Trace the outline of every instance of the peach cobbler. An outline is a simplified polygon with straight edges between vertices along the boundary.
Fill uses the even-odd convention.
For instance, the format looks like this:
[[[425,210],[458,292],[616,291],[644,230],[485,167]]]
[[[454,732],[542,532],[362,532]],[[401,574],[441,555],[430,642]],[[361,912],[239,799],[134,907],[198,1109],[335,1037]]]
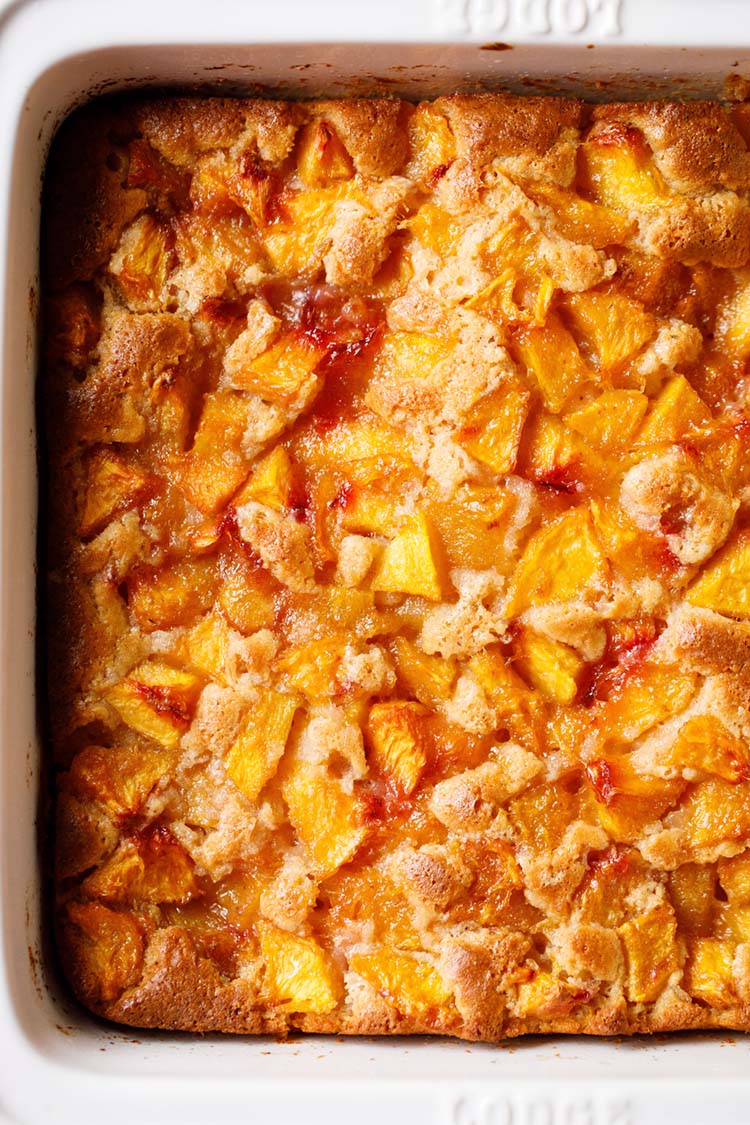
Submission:
[[[65,122],[53,147],[45,185],[43,242],[46,634],[49,726],[56,806],[55,885],[58,952],[74,992],[93,1012],[132,1026],[231,1032],[438,1033],[488,1041],[529,1032],[621,1033],[750,1025],[750,105],[691,103],[602,104],[489,95],[452,95],[416,105],[389,99],[300,102],[165,97],[96,103]]]

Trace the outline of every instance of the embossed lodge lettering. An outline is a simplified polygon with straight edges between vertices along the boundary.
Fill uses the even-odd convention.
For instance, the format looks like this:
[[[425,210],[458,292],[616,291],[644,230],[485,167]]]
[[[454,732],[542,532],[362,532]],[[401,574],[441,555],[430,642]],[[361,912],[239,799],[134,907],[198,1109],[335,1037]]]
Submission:
[[[608,37],[620,35],[622,28],[623,0],[438,0],[438,19],[440,30],[447,34],[471,34],[481,36],[513,31],[519,34],[544,35],[576,35],[585,32]]]
[[[476,1097],[468,1096],[459,1098],[454,1104],[449,1118],[451,1125],[636,1125],[630,1102],[617,1100],[598,1103],[590,1099],[541,1097],[525,1099],[521,1097]]]

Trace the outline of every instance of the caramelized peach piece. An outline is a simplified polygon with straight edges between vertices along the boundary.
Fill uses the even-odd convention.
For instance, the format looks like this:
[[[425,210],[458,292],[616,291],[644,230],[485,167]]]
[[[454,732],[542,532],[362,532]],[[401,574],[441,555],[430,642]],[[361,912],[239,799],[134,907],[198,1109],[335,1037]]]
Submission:
[[[238,507],[251,500],[258,502],[281,512],[285,511],[291,506],[295,491],[294,466],[287,450],[282,446],[277,446],[258,463],[246,483],[233,500],[233,506]]]
[[[614,122],[599,127],[581,147],[581,160],[584,178],[592,190],[595,201],[615,210],[628,212],[637,209],[663,205],[670,197],[662,176],[654,164],[652,155],[640,130]]]
[[[665,384],[651,408],[638,437],[638,445],[648,445],[661,442],[674,443],[693,435],[711,423],[711,414],[702,399],[682,375],[675,375]]]
[[[461,234],[461,222],[449,212],[432,202],[427,201],[413,214],[401,224],[417,241],[443,258],[450,254]]]
[[[283,1012],[326,1014],[336,1007],[342,995],[340,976],[323,950],[314,939],[289,933],[266,921],[260,920],[255,924],[266,971],[264,987],[274,1008]]]
[[[430,183],[442,172],[446,170],[456,155],[455,142],[446,118],[433,106],[427,103],[421,103],[410,116],[407,127],[410,153],[405,175],[414,180]]]
[[[550,314],[543,327],[531,327],[519,333],[515,341],[515,349],[519,358],[540,388],[546,408],[556,415],[581,385],[592,378],[593,373],[587,366],[573,337],[556,314]]]
[[[374,953],[354,953],[349,959],[350,968],[370,983],[399,1011],[409,1018],[419,1021],[427,1021],[445,1009],[451,999],[452,991],[426,956],[390,950],[384,947]]]
[[[626,988],[628,999],[635,1003],[650,1003],[656,1000],[680,965],[680,951],[677,942],[677,928],[673,913],[668,906],[662,906],[621,925],[618,931],[622,940],[626,958],[627,972]]]
[[[439,336],[420,332],[397,331],[384,334],[374,359],[375,378],[373,388],[377,394],[372,404],[385,403],[387,410],[392,393],[398,397],[403,394],[401,385],[414,386],[418,393],[438,393],[440,384],[434,375],[435,370],[450,356],[453,346],[452,341]]]
[[[213,514],[226,503],[247,477],[249,468],[242,452],[242,442],[248,423],[248,399],[246,395],[232,391],[216,391],[206,396],[195,437],[192,450],[181,458],[176,475],[179,486],[191,502],[204,513]]]
[[[681,770],[688,769],[714,775],[730,782],[750,780],[750,749],[745,742],[735,736],[713,715],[700,715],[689,719],[680,729],[674,741],[660,760],[664,765],[671,765]]]
[[[262,574],[241,563],[236,566],[229,566],[224,573],[224,579],[220,587],[217,601],[218,607],[232,626],[244,635],[249,635],[261,629],[272,627],[275,618],[276,610],[273,594]]]
[[[517,1015],[523,1018],[552,1019],[564,1017],[590,998],[587,991],[558,978],[549,972],[539,971],[534,974],[531,980],[521,982],[518,986],[516,1009]]]
[[[411,463],[411,446],[406,433],[388,425],[375,415],[368,411],[337,419],[334,425],[326,429],[316,442],[316,464],[347,464],[347,475],[357,483],[366,484],[374,477],[382,476],[384,464]]]
[[[126,913],[113,911],[96,902],[70,902],[67,907],[64,924],[65,942],[72,957],[84,997],[98,1001],[111,1001],[117,999],[125,989],[137,983],[142,972],[144,943],[141,929],[134,917]]]
[[[591,354],[595,356],[602,372],[610,372],[619,368],[632,358],[656,335],[657,323],[653,315],[645,310],[643,306],[622,294],[592,291],[584,293],[576,293],[568,295],[567,304],[574,331],[585,344]]]
[[[372,581],[372,590],[419,595],[431,601],[441,601],[451,584],[444,561],[442,545],[436,532],[425,514],[421,512],[406,521],[404,529],[387,545],[378,563]]]
[[[535,688],[551,699],[562,704],[570,704],[577,694],[579,681],[585,664],[572,648],[529,629],[522,629],[514,647],[514,661],[522,676]]]
[[[297,167],[300,178],[307,187],[321,187],[332,181],[350,179],[354,173],[354,167],[348,152],[331,124],[323,119],[308,124],[302,129],[297,156]]]
[[[637,841],[647,826],[659,820],[676,804],[686,787],[686,782],[680,778],[667,780],[639,773],[626,755],[621,755],[590,761],[585,768],[595,799],[593,807],[598,821],[613,840],[630,843]]]
[[[680,928],[693,935],[709,935],[711,931],[715,906],[716,870],[713,865],[685,863],[669,874],[669,893]]]
[[[68,776],[68,784],[74,792],[100,801],[115,818],[134,815],[161,779],[168,776],[173,764],[171,754],[144,746],[123,746],[108,748],[92,745],[81,750],[73,760]]]
[[[715,338],[717,346],[724,352],[728,352],[739,360],[746,360],[750,354],[750,271],[746,269],[736,272],[734,290],[728,299],[722,302],[717,312],[717,322]]]
[[[335,206],[337,202],[356,197],[350,185],[355,181],[338,180],[319,187],[307,187],[303,190],[286,190],[283,195],[283,211],[280,219],[265,226],[263,233],[263,242],[276,272],[289,276],[313,275],[319,268],[335,217]]]
[[[707,937],[695,938],[690,944],[684,977],[684,987],[691,996],[713,1008],[729,1008],[739,1003],[735,988],[732,969],[735,950],[734,944],[726,940],[719,940]]]
[[[694,849],[711,848],[725,841],[744,840],[750,835],[750,782],[734,784],[715,777],[698,783],[687,797],[677,815],[688,846]]]
[[[559,418],[541,411],[528,419],[524,432],[518,458],[517,472],[556,492],[564,494],[576,494],[595,479],[608,475],[608,467],[590,442],[586,441]]]
[[[416,787],[426,763],[424,718],[429,712],[422,704],[405,701],[390,701],[376,704],[370,709],[366,728],[370,744],[370,759],[375,768],[390,779],[402,795],[408,796]]]
[[[394,537],[405,523],[397,493],[392,490],[397,487],[397,481],[390,478],[387,481],[380,481],[370,487],[352,486],[346,489],[345,498],[341,503],[341,526],[349,531],[361,534],[372,534],[387,537]]]
[[[215,595],[217,580],[214,560],[203,557],[188,557],[157,568],[137,570],[128,580],[128,606],[142,629],[147,632],[189,624],[212,604]]]
[[[429,516],[440,535],[449,567],[468,567],[474,569],[496,569],[503,573],[513,564],[506,547],[507,539],[517,507],[517,498],[512,492],[504,490],[499,484],[487,485],[466,484],[455,493],[449,505],[437,498],[427,505]]]
[[[161,661],[155,660],[139,665],[127,677],[107,690],[106,697],[125,723],[133,729],[170,749],[175,748],[189,726],[201,687],[201,680],[192,673],[171,666]]]
[[[728,859],[721,859],[718,864],[718,877],[722,888],[727,895],[731,903],[750,905],[750,853],[745,852]]]
[[[750,534],[743,530],[732,536],[726,545],[706,566],[687,591],[686,598],[690,604],[741,618],[750,617]]]
[[[628,674],[600,710],[598,721],[610,740],[634,741],[651,728],[683,710],[695,693],[697,682],[695,674],[667,665],[645,663]]]
[[[110,267],[126,300],[135,308],[158,308],[158,304],[170,271],[170,240],[168,229],[151,214],[147,212],[134,222],[125,232]]]
[[[275,773],[287,742],[298,703],[294,698],[267,689],[242,721],[238,736],[228,752],[225,763],[227,773],[249,802],[255,802],[266,783]]]
[[[539,698],[520,677],[512,665],[510,658],[500,651],[486,649],[471,658],[469,665],[470,670],[483,689],[488,699],[497,712],[500,718],[506,718],[513,714],[523,712]]]
[[[311,641],[291,648],[278,659],[276,666],[282,678],[283,685],[289,690],[301,692],[311,700],[318,700],[337,694],[341,687],[336,678],[343,658],[346,641],[342,638],[326,637],[320,640]]]
[[[226,686],[228,682],[227,675],[227,666],[230,642],[228,625],[220,615],[210,613],[191,629],[185,638],[185,656],[188,662],[204,676]]]
[[[339,779],[329,775],[325,767],[305,761],[298,744],[289,746],[280,771],[281,792],[288,808],[289,820],[307,851],[318,875],[324,877],[332,874],[345,863],[352,859],[369,834],[371,826],[368,822],[366,806],[358,792],[348,792]]]
[[[541,326],[546,322],[555,288],[554,280],[544,272],[534,278],[520,271],[520,262],[518,268],[508,265],[500,267],[500,271],[494,279],[466,302],[467,307],[478,311],[504,327],[519,327],[529,325]]]
[[[86,879],[83,885],[86,894],[113,903],[142,902],[155,904],[187,902],[197,891],[192,861],[182,847],[166,829],[159,828],[137,837],[125,840],[117,851]]]
[[[624,245],[636,231],[636,222],[607,206],[587,200],[574,192],[561,188],[554,183],[541,180],[537,182],[529,181],[524,184],[524,190],[532,199],[551,208],[555,215],[556,227],[562,236],[575,242],[587,244],[599,249],[615,244]]]
[[[553,601],[565,601],[573,598],[582,599],[601,594],[609,585],[609,569],[595,533],[590,511],[586,506],[580,506],[572,509],[553,523],[537,532],[529,542],[514,572],[507,610],[508,616],[516,616],[530,607]]]
[[[533,785],[508,804],[509,816],[523,843],[537,851],[551,855],[559,845],[568,826],[580,818],[581,800],[579,793],[572,791],[570,786],[564,781]]]
[[[295,332],[288,332],[257,357],[233,372],[233,381],[235,386],[258,395],[270,402],[282,405],[290,404],[297,400],[309,402],[322,382],[316,374],[316,368],[325,354],[325,349]]]
[[[79,535],[87,537],[98,531],[122,510],[133,505],[147,488],[148,478],[140,469],[108,449],[103,449],[94,454],[88,466],[85,499],[79,526]]]
[[[513,386],[501,389],[479,402],[467,416],[457,436],[458,443],[472,456],[496,472],[502,475],[512,472],[515,466],[522,431],[529,409],[530,394],[524,388]]]
[[[457,665],[455,659],[425,654],[403,636],[397,636],[393,642],[392,649],[399,681],[415,698],[428,707],[435,708],[449,699],[457,676]]]
[[[568,427],[596,446],[606,457],[623,453],[631,447],[649,405],[647,397],[637,390],[612,390],[601,393],[590,403],[566,415],[565,422]]]

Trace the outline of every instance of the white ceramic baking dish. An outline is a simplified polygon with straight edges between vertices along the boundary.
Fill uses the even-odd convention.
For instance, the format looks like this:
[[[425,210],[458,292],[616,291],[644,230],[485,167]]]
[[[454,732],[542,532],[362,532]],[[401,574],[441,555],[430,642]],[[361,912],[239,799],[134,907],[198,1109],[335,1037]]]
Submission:
[[[596,98],[669,94],[720,96],[728,75],[750,75],[750,5],[741,0],[229,0],[0,0],[0,638],[0,1120],[37,1125],[42,1122],[250,1122],[298,1125],[454,1123],[460,1125],[686,1125],[750,1122],[750,1037],[696,1035],[620,1042],[571,1039],[518,1041],[498,1048],[428,1040],[346,1041],[312,1037],[284,1042],[213,1037],[196,1038],[121,1031],[95,1021],[66,1000],[44,958],[35,821],[39,802],[39,755],[35,693],[35,538],[36,482],[34,392],[39,190],[46,149],[55,127],[73,105],[95,93],[137,85],[195,85],[221,91],[306,95],[390,91],[413,97],[462,88],[509,86],[519,91],[568,90]]]

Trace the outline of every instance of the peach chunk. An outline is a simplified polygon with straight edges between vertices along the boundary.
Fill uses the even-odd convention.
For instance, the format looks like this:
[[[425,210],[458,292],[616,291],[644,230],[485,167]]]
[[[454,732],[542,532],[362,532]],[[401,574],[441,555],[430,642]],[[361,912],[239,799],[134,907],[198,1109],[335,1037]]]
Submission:
[[[176,747],[184,733],[188,729],[202,684],[200,679],[193,673],[173,667],[158,659],[138,666],[127,677],[106,691],[106,698],[127,725],[169,749]]]
[[[410,152],[408,164],[405,173],[410,179],[430,183],[438,173],[446,170],[455,157],[456,151],[453,135],[446,119],[434,106],[428,103],[421,103],[411,115],[407,125]]]
[[[297,157],[297,167],[300,178],[307,187],[321,187],[332,181],[350,179],[354,173],[353,163],[344,145],[331,124],[323,119],[307,124],[302,130]]]
[[[86,893],[92,897],[101,898],[111,903],[142,902],[155,904],[164,903],[185,903],[196,893],[197,888],[192,861],[182,847],[165,827],[157,827],[125,840],[114,854],[86,879],[83,885]]]
[[[259,920],[255,925],[266,972],[264,987],[274,1007],[283,1012],[324,1014],[333,1010],[338,1004],[342,994],[340,975],[327,955],[314,939],[289,933],[266,921]]]
[[[537,532],[528,543],[513,576],[507,612],[510,616],[516,616],[532,606],[553,602],[596,596],[608,588],[609,580],[609,568],[596,535],[590,511],[585,505],[570,510],[553,523]]]
[[[193,619],[210,607],[214,599],[217,583],[216,569],[212,559],[204,557],[187,557],[156,568],[144,568],[134,571],[128,580],[128,606],[142,629],[147,632],[191,624]]]
[[[349,959],[350,968],[376,988],[394,1007],[408,1017],[417,1021],[426,1022],[433,1018],[450,1003],[452,994],[451,990],[427,957],[388,949],[384,947],[374,953],[354,953]]]
[[[96,451],[89,462],[84,504],[79,526],[79,535],[87,537],[102,529],[109,521],[122,510],[133,505],[145,491],[149,479],[143,472],[110,449]]]
[[[373,705],[368,717],[366,730],[370,741],[370,760],[375,767],[392,781],[400,793],[407,797],[418,783],[426,762],[424,718],[429,712],[422,704],[406,701],[389,701]]]
[[[530,394],[523,387],[510,386],[502,388],[479,402],[467,416],[456,440],[472,456],[499,474],[503,475],[512,472],[515,467],[522,430],[529,410]]]
[[[660,758],[661,763],[671,765],[681,770],[685,769],[696,770],[706,774],[712,774],[727,781],[734,782],[750,780],[750,749],[745,742],[735,736],[713,715],[700,715],[689,719],[680,729],[673,743]]]
[[[415,698],[428,707],[435,708],[449,699],[457,676],[457,665],[455,659],[425,654],[403,636],[397,636],[391,644],[399,683],[412,694]]]
[[[172,768],[172,756],[167,752],[146,746],[120,746],[109,748],[92,745],[84,748],[74,758],[68,776],[67,783],[73,792],[96,800],[104,804],[113,817],[118,818],[135,814],[161,779],[168,776]]]
[[[627,969],[626,987],[628,999],[635,1003],[650,1003],[656,1000],[667,984],[671,976],[680,966],[680,951],[676,941],[677,925],[673,914],[669,906],[661,906],[621,925],[618,930],[624,946]]]
[[[584,668],[584,662],[571,647],[528,629],[523,629],[517,639],[514,650],[515,665],[526,680],[535,688],[551,699],[562,704],[570,704],[577,694],[579,681]]]
[[[693,940],[690,944],[689,953],[685,969],[684,986],[691,996],[713,1008],[729,1008],[738,1003],[733,976],[734,943],[728,941],[701,937]]]
[[[63,946],[66,958],[74,963],[83,998],[95,1002],[105,1002],[117,999],[125,989],[135,984],[141,976],[143,960],[143,935],[136,919],[130,914],[114,911],[96,902],[70,902],[67,907],[63,923]]]
[[[396,592],[418,595],[436,602],[443,600],[446,591],[450,589],[450,583],[443,557],[442,545],[436,532],[425,514],[421,512],[407,520],[405,528],[387,545],[378,563],[372,582],[372,588],[377,591]]]
[[[281,512],[285,511],[291,506],[295,488],[293,463],[286,449],[282,446],[277,446],[257,464],[250,477],[233,501],[233,505],[237,508],[251,499]]]
[[[228,775],[248,800],[254,803],[266,783],[275,773],[287,742],[298,703],[296,699],[268,689],[244,716],[237,738],[226,755],[225,766]]]
[[[231,497],[248,476],[249,467],[242,451],[242,443],[248,424],[249,396],[240,392],[220,389],[205,397],[192,449],[180,459],[176,474],[178,484],[189,500],[204,513],[211,514],[219,510]]]
[[[306,761],[298,745],[291,745],[284,758],[280,771],[281,793],[287,805],[290,822],[308,853],[318,876],[329,876],[353,857],[371,831],[366,803],[357,791],[349,791],[339,778],[330,775],[324,765]]]
[[[709,563],[688,590],[686,597],[690,604],[741,618],[750,617],[750,533],[743,530],[732,536],[726,545]]]
[[[260,395],[264,400],[281,405],[290,404],[299,399],[308,402],[320,384],[320,379],[315,373],[318,364],[325,354],[325,349],[295,332],[288,332],[280,338],[269,348],[254,359],[232,371],[233,383],[239,388]]]
[[[633,357],[656,335],[657,325],[655,317],[636,302],[622,294],[591,291],[569,295],[567,302],[574,330],[589,350],[597,359],[601,372],[609,372],[619,368]]]
[[[556,314],[550,314],[543,326],[536,326],[523,330],[517,338],[515,346],[519,358],[538,385],[546,407],[554,414],[558,413],[581,385],[593,377],[593,373],[587,366],[573,337]]]

